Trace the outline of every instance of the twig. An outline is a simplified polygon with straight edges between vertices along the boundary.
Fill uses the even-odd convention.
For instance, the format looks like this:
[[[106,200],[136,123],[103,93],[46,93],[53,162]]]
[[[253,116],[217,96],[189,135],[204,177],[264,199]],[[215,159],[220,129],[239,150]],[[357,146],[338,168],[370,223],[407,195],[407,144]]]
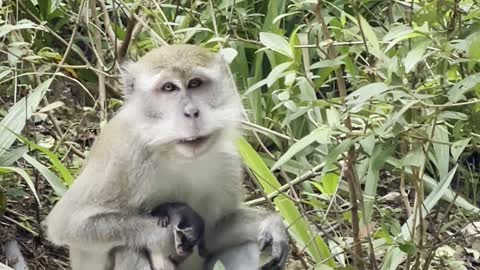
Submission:
[[[360,236],[359,202],[359,198],[356,196],[362,194],[357,192],[361,191],[358,183],[354,166],[356,157],[354,145],[348,151],[346,161],[346,165],[348,169],[346,173],[346,178],[348,183],[349,189],[350,202],[352,207],[351,214],[352,212],[352,223],[354,254],[353,259],[354,267],[359,270],[365,270],[363,260],[360,259],[363,253]],[[321,26],[322,33],[325,39],[331,40],[330,33],[321,12],[321,8],[323,4],[323,0],[318,0],[315,11],[315,15],[318,22]],[[340,97],[344,100],[347,95],[346,86],[342,71],[339,66],[335,71],[339,93]],[[337,57],[335,47],[328,45],[328,55],[331,60],[333,60]],[[352,125],[350,117],[349,115],[345,121],[345,126],[350,130],[352,130]]]
[[[101,123],[107,119],[106,102],[106,95],[105,76],[100,73],[97,74],[98,82],[98,88],[99,96],[98,101],[100,105],[100,117]],[[93,42],[95,49],[97,57],[97,69],[104,69],[103,61],[103,57],[102,38],[99,31],[93,31],[93,35],[94,37]],[[94,20],[96,26],[100,29],[101,23],[97,15],[96,6],[96,0],[90,0],[90,7],[92,19]]]

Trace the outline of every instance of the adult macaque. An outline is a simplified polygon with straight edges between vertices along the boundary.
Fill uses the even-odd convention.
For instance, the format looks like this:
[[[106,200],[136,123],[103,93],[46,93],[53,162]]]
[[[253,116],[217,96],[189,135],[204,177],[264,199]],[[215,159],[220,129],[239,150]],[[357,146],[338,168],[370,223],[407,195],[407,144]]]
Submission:
[[[114,256],[115,269],[148,269],[144,250],[166,250],[171,247],[171,230],[158,224],[157,219],[150,214],[156,207],[168,202],[182,202],[189,206],[203,218],[205,225],[205,249],[209,258],[221,260],[228,270],[258,269],[260,248],[272,246],[272,254],[262,269],[278,269],[284,266],[288,250],[286,229],[280,217],[273,213],[242,207],[242,167],[234,143],[243,113],[243,108],[228,66],[221,55],[193,45],[173,45],[162,47],[148,53],[136,63],[127,63],[124,74],[126,100],[121,110],[104,128],[93,146],[87,162],[76,181],[54,208],[47,218],[47,236],[56,244],[70,247],[72,270],[87,270],[106,269]],[[177,267],[181,270],[205,269],[205,260],[195,252]]]

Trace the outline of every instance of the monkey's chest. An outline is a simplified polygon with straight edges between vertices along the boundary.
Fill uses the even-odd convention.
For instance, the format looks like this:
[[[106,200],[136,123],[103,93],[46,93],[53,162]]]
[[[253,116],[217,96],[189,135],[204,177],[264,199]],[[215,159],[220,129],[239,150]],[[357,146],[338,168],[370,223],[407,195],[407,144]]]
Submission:
[[[225,181],[228,176],[219,168],[209,170],[203,169],[193,170],[173,171],[165,169],[163,170],[156,170],[154,174],[150,175],[145,175],[146,180],[137,187],[145,192],[142,197],[141,192],[136,192],[134,205],[138,203],[141,207],[148,211],[165,202],[182,202],[187,204],[205,219],[204,220],[213,222],[232,209],[236,208],[239,204],[240,190],[229,181]]]

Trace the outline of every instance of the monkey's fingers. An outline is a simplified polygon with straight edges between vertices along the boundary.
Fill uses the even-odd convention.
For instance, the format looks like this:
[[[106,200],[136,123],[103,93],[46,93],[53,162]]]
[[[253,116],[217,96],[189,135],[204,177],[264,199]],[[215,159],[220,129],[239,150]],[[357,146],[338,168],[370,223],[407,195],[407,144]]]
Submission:
[[[267,247],[271,246],[273,239],[272,235],[268,233],[262,233],[259,238],[259,245],[260,251],[264,251]]]
[[[162,227],[167,227],[170,223],[170,221],[169,216],[165,216],[161,217],[158,217],[158,219],[157,224],[161,226]]]
[[[265,264],[262,265],[260,269],[264,270],[283,269],[287,259],[289,250],[288,243],[289,242],[283,241],[273,241],[271,247],[272,247],[272,251],[271,255]]]

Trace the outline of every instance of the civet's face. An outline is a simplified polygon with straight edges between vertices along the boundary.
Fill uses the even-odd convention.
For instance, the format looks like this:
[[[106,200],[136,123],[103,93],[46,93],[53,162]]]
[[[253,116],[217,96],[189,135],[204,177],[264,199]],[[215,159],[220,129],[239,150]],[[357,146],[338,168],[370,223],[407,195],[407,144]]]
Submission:
[[[221,135],[225,128],[234,126],[241,119],[242,111],[241,104],[227,65],[220,56],[199,47],[191,45],[172,45],[153,50],[137,62],[130,65],[127,70],[133,79],[130,83],[132,90],[129,94],[128,101],[137,108],[142,108],[139,120],[145,128],[152,144],[173,144],[176,151],[187,157],[196,157],[207,151]],[[162,133],[161,141],[156,141],[156,134]]]

